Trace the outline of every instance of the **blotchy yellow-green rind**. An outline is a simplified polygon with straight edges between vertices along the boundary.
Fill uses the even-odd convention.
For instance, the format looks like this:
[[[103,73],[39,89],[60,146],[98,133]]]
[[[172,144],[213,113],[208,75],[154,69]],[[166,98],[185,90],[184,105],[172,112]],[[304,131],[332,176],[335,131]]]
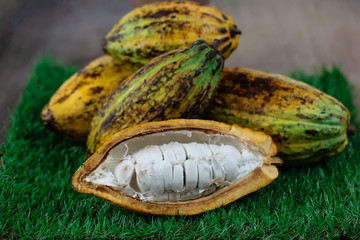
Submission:
[[[279,154],[285,160],[285,164],[293,165],[316,161],[326,157],[334,156],[342,151],[348,143],[347,134],[347,128],[350,118],[348,110],[336,99],[305,83],[277,74],[271,74],[252,69],[240,68],[224,68],[214,102],[207,112],[206,117],[212,119],[229,123],[233,123],[270,134],[277,145]]]
[[[149,4],[135,9],[123,17],[111,30],[104,39],[102,45],[104,50],[112,56],[121,60],[138,64],[138,66],[144,65],[154,57],[169,51],[187,46],[198,40],[205,40],[208,44],[212,44],[216,38],[221,42],[218,48],[226,58],[236,49],[240,33],[232,17],[216,8],[211,6],[204,6],[194,2],[188,1],[173,1],[171,2],[161,2]]]
[[[211,47],[205,41],[198,41],[189,47],[169,52],[154,59],[123,82],[119,87],[102,106],[94,117],[91,126],[91,130],[87,142],[88,153],[92,154],[96,149],[115,133],[125,128],[144,122],[164,120],[176,118],[191,118],[201,113],[208,105],[213,98],[213,94],[220,78],[220,74],[223,67],[223,57],[219,52]]]
[[[60,86],[58,90],[54,93],[49,101],[42,111],[41,116],[41,120],[46,127],[60,134],[69,139],[81,142],[85,142],[90,131],[90,125],[93,117],[103,101],[117,88],[120,83],[138,69],[138,68],[131,64],[116,60],[110,56],[104,55],[94,60],[74,74]]]

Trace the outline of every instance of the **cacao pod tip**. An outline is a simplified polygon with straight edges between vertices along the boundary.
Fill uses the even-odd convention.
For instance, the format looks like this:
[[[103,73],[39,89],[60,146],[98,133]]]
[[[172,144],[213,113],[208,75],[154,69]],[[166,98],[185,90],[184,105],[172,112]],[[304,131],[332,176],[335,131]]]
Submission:
[[[237,36],[237,35],[241,35],[242,33],[240,29],[239,29],[235,26],[234,26],[229,29],[230,31],[230,36],[233,38]]]
[[[283,165],[284,162],[283,161],[280,157],[270,157],[266,159],[265,162],[276,166],[280,166]]]
[[[40,116],[43,124],[45,127],[52,131],[56,131],[56,128],[54,127],[55,123],[55,118],[51,110],[46,106]]]
[[[355,126],[350,124],[348,124],[347,127],[347,135],[351,136],[355,134],[356,130]]]

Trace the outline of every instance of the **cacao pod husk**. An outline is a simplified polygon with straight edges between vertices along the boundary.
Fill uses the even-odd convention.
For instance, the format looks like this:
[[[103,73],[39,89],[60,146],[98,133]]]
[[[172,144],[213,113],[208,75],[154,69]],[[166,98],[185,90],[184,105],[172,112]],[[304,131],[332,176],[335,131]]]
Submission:
[[[107,100],[102,105],[93,119],[91,125],[91,130],[87,142],[87,156],[92,155],[98,147],[102,145],[113,134],[125,128],[144,122],[164,120],[179,118],[192,118],[196,115],[201,114],[211,101],[223,67],[223,57],[219,51],[211,47],[204,41],[199,40],[191,45],[181,49],[171,51],[155,58],[124,81],[119,86]]]
[[[168,2],[159,2],[146,5],[135,9],[124,16],[111,30],[103,40],[102,45],[104,51],[115,58],[125,61],[135,63],[140,67],[148,62],[154,57],[169,51],[185,47],[198,40],[205,40],[208,44],[212,44],[217,39],[220,43],[218,48],[226,58],[235,50],[238,44],[238,40],[241,33],[238,29],[232,17],[216,8],[212,6],[201,5],[197,3],[189,1],[170,1]]]
[[[41,113],[41,120],[46,127],[58,133],[71,140],[81,142],[85,142],[90,131],[91,120],[103,101],[117,88],[120,83],[138,69],[135,65],[115,60],[111,56],[105,55],[94,60],[74,74],[60,86],[43,109]]]
[[[322,158],[334,156],[344,150],[348,143],[348,133],[352,131],[349,127],[350,115],[346,107],[336,99],[307,84],[279,74],[272,74],[248,68],[224,68],[215,97],[214,104],[210,106],[206,113],[204,118],[225,122],[231,124],[237,124],[241,126],[264,132],[271,136],[277,145],[279,155],[287,165],[297,165],[321,160]]]
[[[52,96],[49,101],[43,109],[41,113],[41,120],[46,127],[58,133],[71,140],[81,142],[85,142],[90,131],[91,120],[103,101],[117,88],[120,83],[138,69],[134,65],[116,60],[110,56],[104,55],[94,60],[74,74],[62,84]]]
[[[115,134],[93,155],[76,171],[71,180],[72,186],[77,192],[92,194],[103,199],[112,204],[127,210],[143,214],[164,215],[194,215],[226,205],[273,182],[278,177],[278,169],[272,164],[282,162],[278,158],[273,157],[276,153],[276,146],[268,135],[235,125],[230,125],[213,121],[189,119],[176,119],[173,120],[143,123],[123,130]],[[216,190],[207,195],[201,196],[195,199],[185,200],[176,199],[164,201],[157,201],[150,199],[142,198],[136,183],[141,176],[132,169],[131,183],[120,186],[116,179],[116,165],[122,163],[127,154],[131,154],[139,149],[160,144],[168,143],[174,141],[185,144],[190,142],[201,143],[211,143],[220,146],[226,144],[233,146],[239,150],[247,160],[245,164],[238,162],[236,167],[240,167],[238,173],[244,173],[231,182],[226,179],[209,178],[209,186],[218,186]],[[156,180],[155,169],[157,163],[152,163],[152,170],[141,172],[139,174],[147,174]],[[170,190],[169,195],[180,195],[187,191],[186,184],[177,192]],[[184,163],[180,164],[181,169],[186,169],[186,162],[192,160],[188,153]],[[207,159],[211,162],[223,152],[216,152]],[[152,156],[148,154],[136,161],[148,161]],[[134,188],[135,194],[131,195],[125,190],[130,187]],[[253,152],[252,156],[248,157],[244,156],[244,152]],[[186,182],[189,173],[185,173],[182,181]],[[160,164],[166,161],[166,157],[158,162]],[[174,170],[163,174],[175,174]],[[198,164],[205,159],[196,159]],[[126,168],[124,174],[128,174],[130,170]],[[240,169],[246,167],[246,173]],[[172,168],[179,167],[176,163]],[[158,184],[156,181],[148,184]],[[200,188],[199,183],[194,188]],[[219,187],[218,183],[225,184]],[[248,169],[247,165],[253,166]],[[199,177],[201,172],[199,167]]]

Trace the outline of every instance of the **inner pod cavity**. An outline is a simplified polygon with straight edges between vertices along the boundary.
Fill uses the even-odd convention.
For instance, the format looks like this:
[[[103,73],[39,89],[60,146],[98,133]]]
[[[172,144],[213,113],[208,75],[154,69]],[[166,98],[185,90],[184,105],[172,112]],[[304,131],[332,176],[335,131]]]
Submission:
[[[196,199],[209,195],[222,188],[230,185],[246,175],[262,164],[264,160],[262,155],[232,137],[218,134],[210,134],[199,131],[172,131],[147,135],[130,139],[119,144],[109,152],[107,157],[85,180],[92,183],[110,186],[126,195],[146,201],[184,201]]]

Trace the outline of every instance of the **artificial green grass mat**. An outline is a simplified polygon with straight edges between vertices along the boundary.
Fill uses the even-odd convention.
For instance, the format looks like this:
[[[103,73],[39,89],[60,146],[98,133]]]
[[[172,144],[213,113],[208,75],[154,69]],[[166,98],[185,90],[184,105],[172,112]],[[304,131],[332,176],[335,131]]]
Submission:
[[[333,238],[360,238],[360,166],[359,135],[351,136],[349,146],[338,156],[313,164],[291,168],[281,168],[279,177],[271,184],[224,207],[192,217],[164,217],[144,216],[125,211],[91,195],[78,193],[71,188],[70,178],[83,162],[84,146],[68,141],[44,128],[40,120],[40,112],[56,89],[77,69],[57,62],[46,56],[37,63],[18,107],[14,112],[1,153],[0,186],[0,238],[151,238],[171,239],[252,238],[264,238],[268,239],[285,238],[310,238],[314,239]],[[336,66],[331,69],[321,68],[311,75],[299,71],[292,76],[311,84],[337,98],[351,111],[352,119],[356,116],[352,92],[344,76]],[[356,125],[358,133],[360,125],[352,120],[352,124]]]

